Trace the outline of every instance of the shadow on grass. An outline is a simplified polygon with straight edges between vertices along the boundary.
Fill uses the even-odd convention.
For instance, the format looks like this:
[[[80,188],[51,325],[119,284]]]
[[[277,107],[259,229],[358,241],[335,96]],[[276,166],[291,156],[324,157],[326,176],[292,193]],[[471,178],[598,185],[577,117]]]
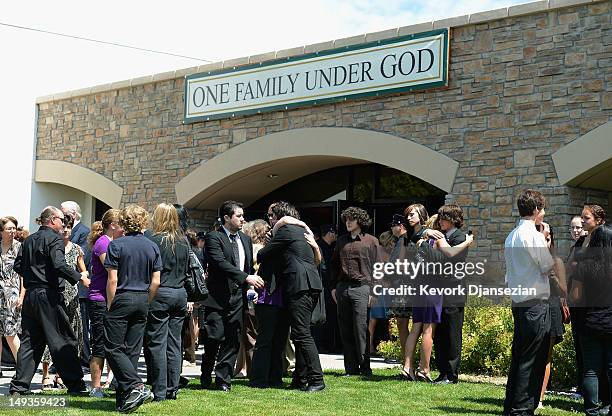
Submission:
[[[438,406],[430,409],[440,411],[446,414],[476,414],[491,415],[491,411],[487,410],[469,409],[460,407]],[[501,409],[500,411],[499,413],[501,413]]]
[[[553,409],[567,411],[569,412],[582,411],[583,407],[581,402],[575,401],[569,399],[565,399],[558,397],[553,397],[547,396],[545,399],[545,405]],[[468,402],[480,404],[486,404],[503,408],[504,403],[504,399],[500,398],[484,397],[475,398],[469,397],[465,397],[462,399],[464,402]]]
[[[99,411],[116,412],[116,407],[114,397],[113,399],[95,400],[89,400],[69,399],[69,403],[68,407],[87,411]]]

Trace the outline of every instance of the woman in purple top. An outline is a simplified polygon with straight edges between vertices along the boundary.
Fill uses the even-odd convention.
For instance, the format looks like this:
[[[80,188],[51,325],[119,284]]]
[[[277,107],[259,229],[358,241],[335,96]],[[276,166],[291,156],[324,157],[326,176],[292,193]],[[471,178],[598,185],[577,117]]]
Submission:
[[[111,241],[122,236],[125,232],[119,223],[121,210],[115,209],[110,209],[103,214],[101,225],[94,224],[88,238],[88,242],[92,249],[91,263],[92,267],[92,274],[88,297],[88,310],[91,326],[91,347],[92,351],[90,365],[92,384],[91,396],[101,398],[103,397],[101,386],[101,376],[104,363],[104,317],[107,308],[106,297],[106,290],[108,274],[103,265],[108,247]]]

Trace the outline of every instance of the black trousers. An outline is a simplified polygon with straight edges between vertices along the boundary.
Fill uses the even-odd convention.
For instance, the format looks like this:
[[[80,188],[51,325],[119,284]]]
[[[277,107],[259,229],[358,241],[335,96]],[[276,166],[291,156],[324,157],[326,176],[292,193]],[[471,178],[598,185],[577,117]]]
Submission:
[[[91,333],[90,328],[90,320],[88,308],[87,306],[88,300],[87,298],[79,298],[79,304],[82,323],[83,333],[83,353],[81,359],[81,365],[88,368],[91,355],[91,351],[90,336]]]
[[[31,381],[41,360],[46,345],[48,345],[52,359],[60,376],[70,391],[75,391],[84,389],[83,374],[78,353],[77,340],[71,328],[65,309],[63,295],[55,289],[35,288],[27,290],[22,308],[22,322],[21,345],[18,351],[16,373],[10,385],[9,392],[29,393]]]
[[[107,309],[106,302],[88,300],[87,303],[88,314],[89,314],[92,331],[91,343],[91,351],[92,349],[91,358],[105,358],[104,343],[104,317],[106,314]]]
[[[437,325],[434,338],[435,356],[436,367],[439,369],[441,378],[445,376],[451,381],[457,381],[458,379],[461,356],[462,344],[462,330],[464,318],[464,307],[460,306],[450,306],[442,308],[441,322]]]
[[[295,346],[296,361],[293,379],[303,384],[316,385],[323,383],[323,374],[317,349],[311,333],[311,326],[310,326],[312,314],[319,298],[319,292],[313,291],[303,291],[290,296],[286,300],[286,304],[289,316],[289,324],[291,328],[291,332],[290,337]]]
[[[221,311],[206,307],[204,313],[204,328],[206,335],[206,339],[204,345],[204,352],[201,365],[202,378],[209,378],[214,367],[217,384],[222,384],[231,385],[231,379],[234,369],[240,344],[240,338],[243,321],[243,306],[241,303],[225,311]]]
[[[187,305],[187,295],[185,289],[168,288],[160,287],[157,291],[155,298],[149,307],[146,328],[146,338],[148,342],[145,346],[150,358],[150,367],[151,373],[149,377],[152,383],[152,390],[156,399],[165,399],[167,395],[178,391],[182,360],[181,339],[182,326],[186,315]]]
[[[255,311],[258,324],[257,331],[257,337],[253,353],[253,359],[250,377],[251,382],[260,386],[269,385],[278,385],[282,383],[284,353],[289,333],[289,316],[286,309],[281,307],[264,304],[256,304]]]
[[[504,415],[533,415],[539,401],[544,375],[547,357],[550,344],[550,328],[549,305],[543,302],[535,302],[535,303],[518,307],[514,303],[512,309],[514,320],[514,332],[512,346],[512,353],[510,370],[508,376],[504,406]]]
[[[148,310],[148,292],[124,292],[116,294],[111,305],[104,318],[105,351],[106,357],[117,381],[117,390],[116,401],[119,406],[133,388],[143,382],[138,374],[138,357],[142,348],[142,344]]]
[[[354,374],[367,373],[371,372],[370,365],[369,336],[368,326],[369,322],[368,305],[370,290],[369,286],[356,283],[341,281],[336,285],[336,292],[338,319],[343,348],[345,370],[347,374]]]

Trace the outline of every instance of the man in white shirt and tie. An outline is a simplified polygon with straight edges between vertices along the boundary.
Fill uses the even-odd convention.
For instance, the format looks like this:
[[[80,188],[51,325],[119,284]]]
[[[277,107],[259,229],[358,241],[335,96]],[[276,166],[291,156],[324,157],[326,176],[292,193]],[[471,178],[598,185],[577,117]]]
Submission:
[[[543,234],[537,231],[535,225],[537,221],[542,221],[545,213],[545,197],[539,192],[528,188],[520,194],[517,205],[521,219],[517,227],[511,231],[505,241],[506,282],[509,288],[528,288],[535,289],[535,295],[532,290],[528,296],[523,294],[512,296],[512,308],[515,326],[512,347],[511,367],[508,376],[504,406],[504,415],[532,415],[539,402],[540,391],[543,379],[549,344],[550,321],[548,299],[550,294],[549,273],[554,263]],[[516,291],[522,294],[526,291]]]

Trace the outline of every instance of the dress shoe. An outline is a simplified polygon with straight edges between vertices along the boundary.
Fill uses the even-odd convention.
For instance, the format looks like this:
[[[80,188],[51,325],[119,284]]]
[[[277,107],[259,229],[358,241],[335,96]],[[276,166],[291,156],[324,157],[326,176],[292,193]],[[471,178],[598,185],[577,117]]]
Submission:
[[[363,377],[372,377],[373,374],[371,369],[365,369],[360,371],[360,375]]]
[[[304,391],[311,393],[321,391],[326,388],[324,383],[320,383],[320,384],[309,385]]]
[[[72,396],[89,396],[91,389],[83,383],[82,385],[76,388],[67,390],[67,393]]]
[[[175,391],[171,392],[168,392],[166,395],[166,399],[171,400],[176,400],[177,398],[177,392]]]
[[[298,390],[305,391],[307,388],[308,387],[306,383],[300,382],[301,381],[292,380],[291,384],[287,387],[287,389],[294,390]]]
[[[189,379],[186,377],[182,376],[181,375],[179,379],[179,383],[178,385],[179,389],[187,387],[189,383]]]
[[[221,384],[216,384],[216,390],[217,390],[228,393],[231,391],[231,386],[227,384],[223,383],[219,383]]]
[[[201,376],[200,379],[200,384],[203,389],[208,389],[211,387],[212,383],[212,379],[210,376],[206,377],[207,376]]]

